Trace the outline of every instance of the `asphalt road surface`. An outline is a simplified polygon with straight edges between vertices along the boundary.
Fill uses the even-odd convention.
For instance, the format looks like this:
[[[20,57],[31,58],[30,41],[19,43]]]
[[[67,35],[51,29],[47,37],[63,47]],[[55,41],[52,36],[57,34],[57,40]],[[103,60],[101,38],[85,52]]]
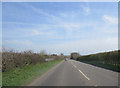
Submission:
[[[63,61],[59,64],[54,67],[44,74],[31,82],[28,86],[118,86],[118,74],[119,73],[115,72],[101,68],[90,65],[76,61],[72,60],[67,60],[69,61]]]

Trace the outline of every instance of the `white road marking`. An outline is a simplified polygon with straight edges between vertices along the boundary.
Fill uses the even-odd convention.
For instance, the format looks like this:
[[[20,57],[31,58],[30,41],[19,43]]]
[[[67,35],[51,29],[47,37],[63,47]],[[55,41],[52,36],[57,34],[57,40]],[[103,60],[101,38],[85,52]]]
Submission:
[[[90,80],[90,78],[89,78],[79,69],[77,70],[83,74],[81,75],[83,75],[88,79],[86,80]]]
[[[77,68],[74,64],[73,66],[76,68]]]
[[[97,86],[99,85],[95,85],[93,86]]]
[[[72,63],[71,61],[71,64],[76,68],[77,68],[80,73],[83,73],[81,74],[87,78],[87,80],[90,80],[90,78],[86,76],[83,72],[74,65]]]

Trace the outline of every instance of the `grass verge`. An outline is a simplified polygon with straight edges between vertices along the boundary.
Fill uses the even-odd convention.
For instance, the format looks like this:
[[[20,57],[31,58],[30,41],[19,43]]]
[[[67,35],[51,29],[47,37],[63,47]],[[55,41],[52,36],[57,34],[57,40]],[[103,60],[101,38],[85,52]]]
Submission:
[[[112,70],[113,71],[120,72],[120,70],[118,66],[118,65],[105,64],[102,63],[97,61],[81,61],[81,62],[93,65],[99,67],[106,69]]]
[[[12,69],[6,72],[3,72],[2,75],[2,86],[20,86],[25,85],[33,79],[38,76],[43,74],[44,73],[54,66],[62,61],[63,60],[54,60],[56,61],[52,61],[45,63],[44,63],[33,65],[25,66],[21,68]]]

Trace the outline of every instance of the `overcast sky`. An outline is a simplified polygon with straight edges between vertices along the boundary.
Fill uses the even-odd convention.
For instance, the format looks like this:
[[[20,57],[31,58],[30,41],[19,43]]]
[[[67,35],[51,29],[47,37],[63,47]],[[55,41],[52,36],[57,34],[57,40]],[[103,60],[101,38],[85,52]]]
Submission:
[[[28,50],[33,50],[34,52],[38,52],[41,50],[45,50],[48,54],[52,54],[54,53],[58,54],[63,53],[67,55],[71,53],[72,52],[78,52],[82,55],[101,52],[109,51],[118,49],[118,3],[116,2],[74,2],[76,3],[70,2],[36,2],[38,3],[32,2],[24,2],[10,3],[4,2],[2,5],[2,12],[3,18],[2,16],[3,30],[3,46],[7,48],[11,48],[15,50],[21,51]]]

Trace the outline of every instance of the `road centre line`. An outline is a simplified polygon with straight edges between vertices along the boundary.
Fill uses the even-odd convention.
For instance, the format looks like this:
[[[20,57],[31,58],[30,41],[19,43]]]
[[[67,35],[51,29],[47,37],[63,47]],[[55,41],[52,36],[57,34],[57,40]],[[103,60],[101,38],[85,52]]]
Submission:
[[[77,68],[77,70],[81,73],[82,73],[83,76],[88,80],[89,80],[91,79],[84,74],[84,73],[73,64],[72,63],[71,61],[71,64],[76,68]]]
[[[99,85],[95,85],[93,86],[97,86]]]
[[[81,73],[83,73],[81,74],[85,76],[85,79],[86,77],[88,81],[89,80],[91,79],[89,78],[79,69],[77,70]]]
[[[76,68],[77,68],[74,64],[73,66]]]

